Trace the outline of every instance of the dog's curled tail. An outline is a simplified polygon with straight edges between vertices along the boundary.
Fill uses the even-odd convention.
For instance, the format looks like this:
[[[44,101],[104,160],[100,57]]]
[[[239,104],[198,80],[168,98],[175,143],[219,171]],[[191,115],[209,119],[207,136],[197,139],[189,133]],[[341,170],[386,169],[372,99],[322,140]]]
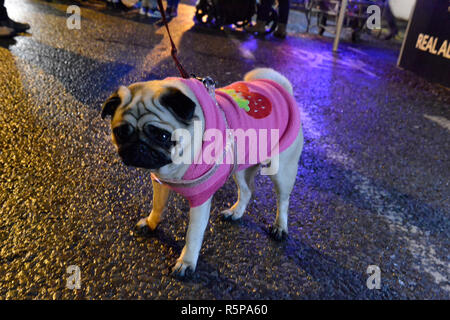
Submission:
[[[259,79],[268,79],[276,82],[286,89],[292,96],[293,94],[293,90],[292,85],[288,79],[284,76],[278,72],[270,68],[257,68],[245,74],[244,79],[244,81],[249,81]]]

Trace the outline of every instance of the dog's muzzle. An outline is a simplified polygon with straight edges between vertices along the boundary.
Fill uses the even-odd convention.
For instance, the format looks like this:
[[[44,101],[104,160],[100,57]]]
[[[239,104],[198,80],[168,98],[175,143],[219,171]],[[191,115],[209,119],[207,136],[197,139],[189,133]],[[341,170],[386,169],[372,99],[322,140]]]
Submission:
[[[140,142],[130,143],[120,146],[118,152],[123,161],[125,165],[149,169],[157,169],[163,166],[172,162],[169,156],[164,153],[153,148],[147,145],[146,143],[139,141]]]

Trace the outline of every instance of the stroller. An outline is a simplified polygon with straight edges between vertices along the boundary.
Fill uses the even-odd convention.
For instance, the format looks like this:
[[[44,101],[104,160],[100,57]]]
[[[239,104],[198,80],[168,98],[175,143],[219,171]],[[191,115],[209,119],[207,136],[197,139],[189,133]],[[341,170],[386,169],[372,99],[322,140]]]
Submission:
[[[252,17],[256,14],[258,5],[259,5],[257,0],[197,0],[196,9],[194,20],[197,25],[202,25],[207,27],[222,28],[225,26],[234,25],[235,27],[242,28],[251,23]],[[269,18],[266,22],[266,33],[270,33],[274,31],[277,25],[278,15],[274,7],[270,12]]]

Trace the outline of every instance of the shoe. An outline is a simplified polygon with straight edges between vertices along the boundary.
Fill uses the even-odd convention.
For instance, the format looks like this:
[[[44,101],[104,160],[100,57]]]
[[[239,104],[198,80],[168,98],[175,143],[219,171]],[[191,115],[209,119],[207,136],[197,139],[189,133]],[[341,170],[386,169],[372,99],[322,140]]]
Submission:
[[[153,18],[161,18],[162,16],[159,10],[155,8],[153,9],[152,9],[147,12],[147,16]]]
[[[7,28],[14,29],[17,33],[21,33],[27,31],[29,28],[30,30],[30,25],[26,23],[22,23],[16,22],[8,18],[7,20],[0,21],[0,26],[5,27],[9,27]]]
[[[258,20],[255,25],[246,26],[244,29],[248,32],[253,33],[264,34],[266,31],[265,26],[265,22]]]
[[[15,36],[16,35],[16,31],[13,29],[8,27],[0,26],[0,38],[11,38]]]
[[[281,39],[285,39],[286,37],[286,24],[279,23],[275,32],[274,31],[274,36]]]
[[[141,15],[146,15],[148,11],[148,8],[146,7],[141,7],[139,13]]]

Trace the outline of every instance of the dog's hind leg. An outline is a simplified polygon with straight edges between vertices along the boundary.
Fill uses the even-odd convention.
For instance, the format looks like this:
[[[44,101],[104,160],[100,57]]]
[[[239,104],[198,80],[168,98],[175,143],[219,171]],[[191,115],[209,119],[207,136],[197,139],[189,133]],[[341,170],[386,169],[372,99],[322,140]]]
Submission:
[[[297,165],[292,165],[293,168],[283,168],[283,174],[280,173],[270,176],[274,184],[275,189],[277,198],[277,209],[275,221],[270,231],[272,236],[277,240],[282,240],[287,237],[288,231],[288,216],[289,202],[290,194],[293,188],[295,181],[296,175],[291,175],[292,171],[297,168]]]
[[[277,240],[282,240],[286,238],[288,234],[288,221],[289,199],[296,180],[299,159],[303,148],[303,135],[301,130],[293,144],[279,155],[279,168],[283,168],[283,169],[274,174],[269,176],[274,184],[277,196],[277,210],[275,222],[271,229],[271,235]]]
[[[234,175],[234,179],[238,188],[238,199],[236,203],[230,208],[222,211],[223,218],[229,220],[237,220],[242,217],[251,198],[252,193],[254,190],[254,179],[257,172],[260,166],[259,165],[255,165],[235,173]]]

